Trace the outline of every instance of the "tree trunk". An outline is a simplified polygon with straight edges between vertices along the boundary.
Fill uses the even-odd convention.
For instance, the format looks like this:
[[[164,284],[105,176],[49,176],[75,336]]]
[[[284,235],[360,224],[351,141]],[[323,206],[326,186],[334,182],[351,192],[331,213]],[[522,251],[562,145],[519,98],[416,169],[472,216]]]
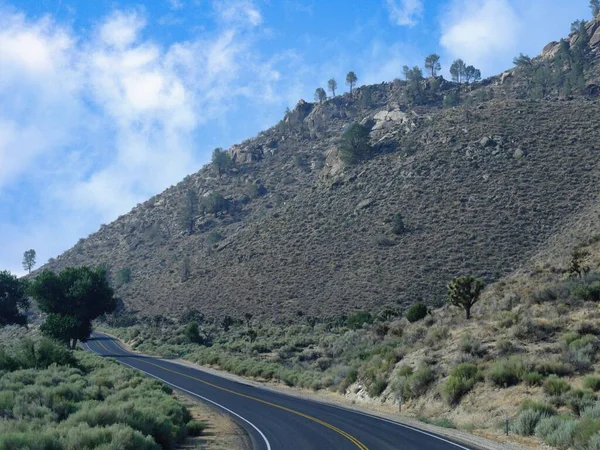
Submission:
[[[471,307],[465,307],[466,317],[467,320],[470,320],[471,316]]]
[[[77,342],[77,338],[73,338],[72,345],[71,349],[74,350],[76,348]]]

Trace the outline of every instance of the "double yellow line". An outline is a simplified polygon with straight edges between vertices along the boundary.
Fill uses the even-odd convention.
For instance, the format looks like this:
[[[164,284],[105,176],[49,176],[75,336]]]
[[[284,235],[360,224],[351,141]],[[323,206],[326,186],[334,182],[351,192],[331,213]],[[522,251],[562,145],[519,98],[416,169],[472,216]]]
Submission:
[[[140,362],[157,367],[165,371],[173,373],[196,381],[220,390],[226,392],[264,404],[296,415],[305,418],[321,425],[341,435],[349,440],[361,450],[369,450],[367,446],[366,446],[353,436],[337,427],[310,415],[267,401],[231,390],[206,381],[201,379],[175,370],[169,369],[157,364],[145,360],[140,358],[132,357],[134,359]],[[108,352],[111,351],[100,341],[96,341]]]

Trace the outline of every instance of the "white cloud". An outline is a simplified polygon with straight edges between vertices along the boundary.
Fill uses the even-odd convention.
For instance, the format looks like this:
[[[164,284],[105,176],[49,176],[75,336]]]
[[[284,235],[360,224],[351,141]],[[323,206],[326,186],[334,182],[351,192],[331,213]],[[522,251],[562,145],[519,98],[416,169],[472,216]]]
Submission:
[[[451,0],[442,18],[440,43],[444,51],[445,67],[454,58],[461,58],[481,69],[485,75],[492,75],[511,67],[513,57],[520,52],[537,56],[546,44],[568,34],[570,22],[579,16],[584,17],[589,14],[587,0],[572,0],[568,2],[561,0],[529,0],[525,2],[518,0]]]
[[[422,15],[424,7],[422,0],[386,0],[386,5],[390,16],[390,20],[394,23],[401,26],[407,26],[412,27],[419,21]]]
[[[0,191],[0,267],[18,271],[22,252],[27,248],[35,248],[42,262],[68,248],[103,222],[107,222],[198,169],[207,156],[203,135],[209,132],[213,137],[220,123],[227,127],[226,140],[248,137],[239,133],[258,131],[252,126],[271,124],[296,89],[294,79],[283,79],[280,71],[297,62],[283,54],[265,58],[255,49],[263,16],[250,1],[218,2],[214,4],[218,27],[192,40],[176,42],[165,47],[145,38],[147,19],[140,11],[115,12],[84,34],[76,34],[71,27],[54,22],[49,16],[34,21],[21,14],[0,10]],[[232,129],[228,114],[240,106],[240,100],[260,111],[252,121],[245,120]],[[273,109],[259,107],[267,104],[281,105]],[[262,111],[272,111],[267,118]]]
[[[246,26],[255,27],[261,24],[263,19],[261,13],[251,0],[221,0],[213,3],[215,9],[221,21],[229,25],[234,24],[240,26]]]
[[[107,44],[122,49],[134,43],[139,33],[146,25],[145,21],[138,14],[132,13],[128,14],[117,10],[111,17],[102,24],[99,31],[101,40]]]

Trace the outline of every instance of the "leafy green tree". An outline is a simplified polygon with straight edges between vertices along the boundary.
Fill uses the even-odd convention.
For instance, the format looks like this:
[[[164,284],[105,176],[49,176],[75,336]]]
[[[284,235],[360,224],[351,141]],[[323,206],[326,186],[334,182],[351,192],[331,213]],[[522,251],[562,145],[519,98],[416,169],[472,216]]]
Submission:
[[[317,101],[322,104],[327,98],[327,96],[326,91],[322,88],[320,87],[316,89],[315,94],[315,101]]]
[[[332,92],[332,96],[335,97],[335,91],[337,88],[337,82],[333,78],[328,81],[328,87],[331,92]]]
[[[430,73],[432,78],[435,78],[437,75],[437,71],[438,73],[441,69],[441,65],[439,61],[440,60],[440,56],[434,53],[426,57],[425,62],[425,69]]]
[[[31,295],[37,302],[39,309],[43,312],[48,314],[43,330],[48,336],[59,337],[68,344],[71,343],[71,348],[75,348],[77,341],[87,339],[91,331],[91,322],[103,314],[112,312],[116,309],[117,303],[113,290],[108,282],[105,269],[101,268],[93,269],[82,265],[82,267],[68,267],[57,275],[53,271],[46,270],[39,274],[32,283],[29,290]]]
[[[221,328],[226,332],[228,332],[231,327],[235,324],[235,320],[229,315],[225,315],[221,321]]]
[[[535,71],[534,78],[534,83],[536,87],[536,93],[538,97],[543,99],[550,94],[555,83],[555,79],[551,70],[547,65],[543,64],[538,67]]]
[[[424,103],[425,98],[423,88],[423,80],[424,80],[422,71],[417,65],[411,69],[407,66],[403,66],[403,72],[407,82],[405,91],[407,102],[414,105],[420,105]]]
[[[560,39],[559,50],[556,56],[556,61],[560,66],[561,71],[566,64],[567,70],[571,71],[573,60],[569,42],[564,39]]]
[[[477,82],[481,80],[481,74],[480,70],[471,65],[470,65],[465,68],[464,77],[464,78],[467,83],[467,84],[471,82]]]
[[[452,77],[452,80],[460,84],[464,81],[465,74],[467,65],[465,63],[462,59],[456,59],[452,64],[450,68],[450,73]]]
[[[185,336],[188,341],[192,343],[198,343],[198,344],[202,342],[202,339],[199,332],[199,327],[197,322],[193,321],[186,326],[185,331]]]
[[[341,161],[349,165],[357,164],[362,161],[368,159],[372,153],[372,148],[369,143],[369,130],[364,126],[354,122],[345,132],[342,137],[339,148]]]
[[[26,280],[18,278],[7,271],[0,271],[0,327],[13,324],[20,325],[25,325],[27,322],[26,317],[23,311],[29,307],[29,302],[26,294],[27,288],[27,284]]]
[[[450,283],[447,290],[448,300],[451,305],[463,308],[465,311],[467,320],[471,319],[471,308],[479,299],[484,287],[484,282],[469,275],[455,278]]]
[[[217,170],[219,175],[221,175],[233,167],[233,162],[231,157],[229,153],[221,148],[216,148],[213,150],[211,163]]]
[[[199,207],[199,202],[197,193],[193,190],[189,189],[186,193],[182,207],[180,219],[182,227],[188,234],[193,234],[195,230],[195,222],[198,215]]]
[[[349,85],[350,89],[350,94],[352,97],[352,93],[353,87],[357,81],[357,77],[355,73],[352,71],[351,71],[347,74],[346,79],[346,84]]]
[[[578,37],[572,48],[572,55],[575,62],[581,64],[582,68],[584,69],[588,66],[589,62],[589,55],[591,50],[590,45],[590,38],[587,30],[587,26],[586,22],[582,20],[577,22],[579,22],[577,33],[578,33]]]
[[[532,61],[530,57],[521,53],[513,59],[513,63],[519,71],[525,81],[526,89],[528,93],[533,80],[534,70]]]
[[[33,248],[24,252],[22,264],[24,269],[31,273],[31,269],[35,266],[36,260],[36,252]]]
[[[600,0],[590,0],[590,7],[592,11],[592,16],[595,17],[599,15],[600,13]]]
[[[580,31],[581,27],[586,25],[586,21],[584,20],[576,20],[571,23],[571,28],[570,26],[571,33],[577,33]]]

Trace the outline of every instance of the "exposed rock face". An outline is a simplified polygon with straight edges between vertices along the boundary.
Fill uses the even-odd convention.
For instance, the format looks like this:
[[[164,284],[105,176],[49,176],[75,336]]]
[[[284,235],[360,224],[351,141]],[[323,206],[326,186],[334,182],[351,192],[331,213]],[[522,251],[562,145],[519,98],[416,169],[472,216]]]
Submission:
[[[256,145],[233,145],[229,151],[231,156],[234,163],[239,164],[245,164],[262,160],[264,155],[264,150],[262,146]]]

